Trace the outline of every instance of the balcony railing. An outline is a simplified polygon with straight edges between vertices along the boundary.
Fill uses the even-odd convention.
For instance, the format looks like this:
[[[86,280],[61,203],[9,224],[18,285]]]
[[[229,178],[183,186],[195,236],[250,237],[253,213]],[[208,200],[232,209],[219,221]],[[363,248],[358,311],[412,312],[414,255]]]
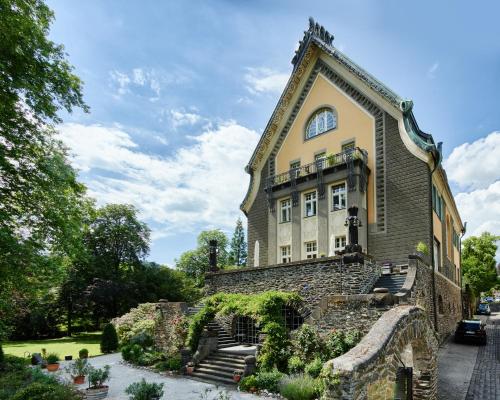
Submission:
[[[315,174],[320,170],[325,170],[329,168],[342,165],[360,158],[366,166],[367,160],[367,152],[357,147],[356,148],[335,154],[330,154],[309,164],[291,169],[286,172],[279,174],[270,176],[267,178],[266,187],[271,187],[295,180],[308,175]]]

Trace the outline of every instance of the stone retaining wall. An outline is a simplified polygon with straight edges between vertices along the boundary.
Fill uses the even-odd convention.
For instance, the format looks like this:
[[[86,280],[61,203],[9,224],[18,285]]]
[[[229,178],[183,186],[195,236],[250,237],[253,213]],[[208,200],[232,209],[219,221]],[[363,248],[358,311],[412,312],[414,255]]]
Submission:
[[[442,339],[445,338],[454,332],[458,321],[462,320],[462,304],[461,289],[453,282],[438,272],[436,272],[435,275],[436,293],[437,299],[437,309],[438,331]]]
[[[161,301],[157,304],[158,316],[157,323],[155,327],[155,345],[167,355],[180,354],[181,349],[183,348],[186,335],[181,334],[181,332],[187,333],[187,331],[182,329],[181,328],[188,311],[188,304],[181,302],[175,302]]]
[[[206,274],[205,283],[207,296],[218,292],[251,294],[274,290],[292,292],[298,292],[305,300],[307,306],[312,310],[322,299],[335,294],[362,294],[368,292],[380,275],[380,267],[368,260],[363,263],[355,263],[341,266],[340,257],[326,257],[322,258],[263,267],[245,268]]]

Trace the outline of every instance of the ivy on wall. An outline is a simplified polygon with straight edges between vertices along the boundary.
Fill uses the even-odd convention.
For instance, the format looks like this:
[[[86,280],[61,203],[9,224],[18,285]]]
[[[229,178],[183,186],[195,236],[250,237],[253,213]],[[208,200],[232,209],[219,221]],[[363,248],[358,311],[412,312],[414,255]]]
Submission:
[[[240,294],[218,293],[202,300],[204,306],[193,318],[189,326],[187,345],[194,353],[197,348],[201,334],[205,326],[217,315],[234,315],[250,317],[260,325],[262,333],[266,334],[258,359],[259,368],[266,370],[274,368],[286,369],[288,354],[285,350],[289,347],[289,338],[283,314],[283,308],[287,306],[297,309],[302,305],[302,299],[298,294],[274,291],[269,291],[263,293],[251,295]]]

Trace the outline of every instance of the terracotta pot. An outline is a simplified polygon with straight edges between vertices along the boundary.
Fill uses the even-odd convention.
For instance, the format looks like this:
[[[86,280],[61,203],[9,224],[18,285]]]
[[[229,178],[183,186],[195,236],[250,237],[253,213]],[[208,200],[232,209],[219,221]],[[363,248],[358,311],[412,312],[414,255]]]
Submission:
[[[241,375],[237,374],[236,374],[232,376],[234,377],[233,378],[234,382],[238,383],[241,379]]]
[[[59,363],[56,363],[52,364],[47,364],[47,370],[50,372],[54,372],[58,370],[59,368]]]
[[[248,390],[252,393],[255,393],[257,391],[256,387],[252,387]]]
[[[194,371],[194,367],[192,366],[187,366],[186,369],[187,374],[192,374]]]
[[[82,376],[74,376],[73,379],[73,383],[75,384],[79,384],[77,385],[83,384],[85,380],[85,376],[81,375]]]
[[[97,400],[106,398],[108,394],[109,388],[108,386],[104,386],[100,388],[89,388],[85,390],[85,399],[88,400]]]

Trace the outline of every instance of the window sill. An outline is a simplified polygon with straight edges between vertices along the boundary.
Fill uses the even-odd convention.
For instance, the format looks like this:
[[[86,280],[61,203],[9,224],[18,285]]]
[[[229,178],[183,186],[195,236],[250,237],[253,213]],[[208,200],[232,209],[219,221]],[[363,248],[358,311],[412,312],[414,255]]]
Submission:
[[[317,214],[313,215],[307,216],[302,217],[305,219],[308,218],[317,217]]]
[[[284,221],[278,223],[280,224],[288,224],[292,222],[291,220],[289,221]]]

